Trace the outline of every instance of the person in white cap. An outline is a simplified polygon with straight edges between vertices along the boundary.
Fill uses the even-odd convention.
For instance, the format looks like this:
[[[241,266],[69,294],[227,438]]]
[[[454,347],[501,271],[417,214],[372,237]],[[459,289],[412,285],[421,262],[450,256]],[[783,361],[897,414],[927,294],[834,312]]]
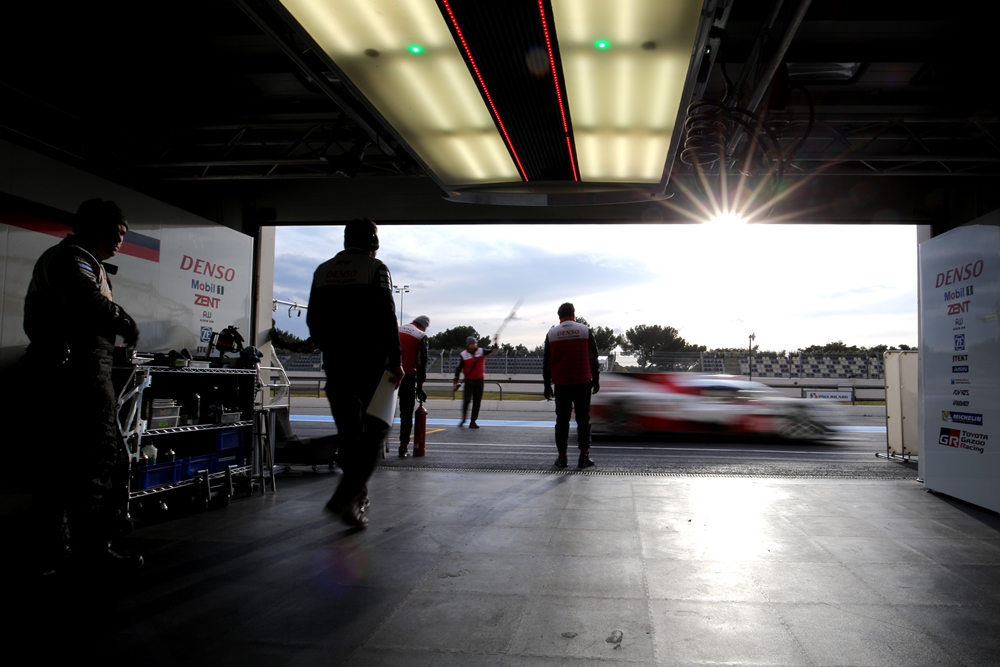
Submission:
[[[399,337],[402,355],[402,367],[405,374],[400,384],[398,392],[400,416],[399,448],[398,453],[400,457],[407,457],[409,453],[408,448],[412,427],[416,399],[426,402],[427,396],[423,388],[426,377],[426,367],[428,356],[428,341],[426,330],[430,321],[426,315],[416,317],[410,324],[399,326]]]
[[[466,348],[462,351],[454,376],[453,390],[457,392],[460,375],[464,373],[465,379],[462,408],[462,418],[458,425],[460,427],[464,425],[470,401],[472,402],[472,410],[469,429],[478,429],[477,419],[480,411],[484,387],[485,369],[485,359],[498,351],[496,344],[488,352],[479,347],[475,336],[469,336],[466,341]]]

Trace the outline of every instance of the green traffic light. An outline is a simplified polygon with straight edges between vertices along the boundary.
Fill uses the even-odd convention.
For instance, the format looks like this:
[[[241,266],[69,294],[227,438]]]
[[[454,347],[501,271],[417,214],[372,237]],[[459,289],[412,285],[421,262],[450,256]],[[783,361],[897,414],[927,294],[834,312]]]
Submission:
[[[424,47],[416,44],[408,46],[408,51],[413,54],[422,54],[424,51]]]
[[[602,50],[606,50],[610,48],[612,44],[607,40],[601,39],[596,41],[595,41],[594,45],[596,49]]]

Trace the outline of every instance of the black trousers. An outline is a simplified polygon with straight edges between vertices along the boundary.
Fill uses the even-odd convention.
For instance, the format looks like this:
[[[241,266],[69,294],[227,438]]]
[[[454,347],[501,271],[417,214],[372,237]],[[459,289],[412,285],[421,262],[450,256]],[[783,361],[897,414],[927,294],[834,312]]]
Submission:
[[[389,425],[378,419],[365,414],[384,372],[384,362],[380,360],[377,364],[366,364],[338,359],[336,368],[326,367],[327,386],[326,391],[338,433],[338,462],[343,471],[343,476],[332,498],[334,504],[346,504],[358,497],[366,487],[367,482],[375,468],[389,431]]]
[[[577,432],[579,449],[583,452],[589,450],[591,443],[590,409],[592,392],[592,382],[582,384],[566,385],[554,385],[556,411],[555,440],[560,455],[565,455],[568,449],[568,442],[571,416],[574,410],[576,414]]]
[[[400,447],[405,446],[409,444],[413,422],[413,417],[416,401],[416,375],[404,375],[399,387],[398,392],[400,419],[400,430],[399,435]]]
[[[124,520],[128,492],[127,464],[116,421],[116,395],[111,382],[112,347],[73,352],[65,362],[29,354],[21,386],[25,393],[19,413],[11,422],[16,434],[13,441],[26,450],[45,457],[52,474],[51,480],[34,494],[33,507],[34,550],[45,563],[55,565],[68,545],[76,557],[98,556],[107,550],[109,541],[118,533],[118,522]],[[53,421],[54,412],[59,413],[58,422]]]
[[[471,422],[475,422],[478,418],[482,400],[484,388],[484,379],[478,379],[470,380],[466,379],[463,396],[462,411],[462,420],[465,420],[469,404],[471,399],[472,405]]]

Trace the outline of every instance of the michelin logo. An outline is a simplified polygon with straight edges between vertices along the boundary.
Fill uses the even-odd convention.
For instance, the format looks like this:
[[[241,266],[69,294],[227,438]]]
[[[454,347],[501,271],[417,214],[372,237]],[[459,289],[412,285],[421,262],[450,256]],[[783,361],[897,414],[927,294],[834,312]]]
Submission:
[[[981,426],[983,423],[983,418],[981,414],[950,411],[942,411],[942,421],[949,422]]]

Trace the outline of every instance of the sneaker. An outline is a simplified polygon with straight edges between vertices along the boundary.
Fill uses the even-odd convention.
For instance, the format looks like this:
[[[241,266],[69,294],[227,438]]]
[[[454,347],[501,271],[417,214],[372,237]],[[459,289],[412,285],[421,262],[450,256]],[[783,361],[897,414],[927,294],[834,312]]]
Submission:
[[[585,452],[581,452],[579,457],[578,464],[578,468],[588,468],[594,466],[595,462],[589,457],[589,450]]]
[[[470,422],[469,427],[471,429],[478,429],[480,428],[476,422],[475,421],[471,421],[473,422]]]
[[[464,419],[458,423],[458,427],[463,427],[465,423]]]
[[[336,503],[332,498],[325,506],[325,510],[337,516],[346,524],[353,527],[362,529],[367,528],[368,523],[368,519],[364,517],[360,505],[356,500],[346,505]]]
[[[561,454],[556,460],[554,465],[559,468],[564,468],[568,467],[568,459],[567,455]]]
[[[401,458],[405,458],[409,456],[409,452],[407,446],[400,446],[398,452],[398,456]]]

